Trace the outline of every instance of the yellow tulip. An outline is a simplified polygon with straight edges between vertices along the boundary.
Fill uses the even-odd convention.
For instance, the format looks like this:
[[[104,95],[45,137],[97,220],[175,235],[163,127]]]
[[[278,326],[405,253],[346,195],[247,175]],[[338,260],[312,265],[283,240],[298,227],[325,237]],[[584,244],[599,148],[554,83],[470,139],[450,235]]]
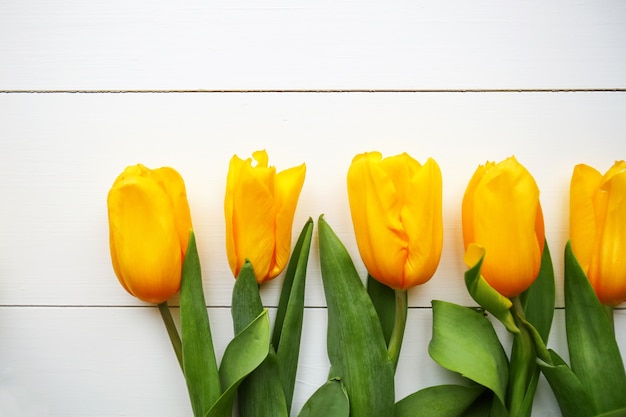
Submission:
[[[465,250],[471,249],[471,244],[482,246],[485,250],[481,273],[487,282],[497,291],[507,297],[517,296],[530,287],[538,275],[545,241],[543,216],[539,198],[539,189],[531,174],[512,156],[499,163],[488,162],[485,166],[479,166],[468,184],[462,203],[462,226]]]
[[[253,166],[250,158],[244,161],[235,155],[231,158],[228,172],[224,208],[226,223],[226,245],[228,261],[235,278],[247,258],[251,263],[258,283],[274,278],[284,269],[290,257],[292,225],[300,192],[304,183],[306,168],[305,164],[276,173],[276,167],[268,166],[268,155],[264,150],[252,153],[257,165]]]
[[[582,164],[576,166],[572,175],[570,191],[570,231],[572,248],[581,266],[586,273],[600,301],[605,305],[614,306],[626,300],[626,162],[618,161],[603,175],[592,167]]]
[[[128,166],[122,174],[118,176],[109,192],[107,201],[110,237],[110,250],[114,270],[122,286],[132,295],[144,301],[157,304],[166,301],[179,290],[183,262],[192,226],[183,178],[174,169],[167,167],[151,170],[142,165]]]
[[[398,290],[405,290],[410,287],[424,283],[432,277],[439,263],[443,241],[442,212],[442,180],[439,165],[431,158],[423,165],[405,153],[383,159],[379,152],[369,152],[357,155],[353,160],[347,174],[347,184],[350,209],[357,243],[361,257],[370,275],[381,283]]]

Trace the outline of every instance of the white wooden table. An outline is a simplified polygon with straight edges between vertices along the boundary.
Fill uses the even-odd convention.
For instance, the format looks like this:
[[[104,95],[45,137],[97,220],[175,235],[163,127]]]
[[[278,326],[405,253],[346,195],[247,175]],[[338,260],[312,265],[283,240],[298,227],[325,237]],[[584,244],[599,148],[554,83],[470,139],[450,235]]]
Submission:
[[[228,162],[233,153],[246,158],[256,149],[267,149],[271,163],[280,169],[307,162],[307,176],[293,226],[297,232],[307,218],[323,214],[347,246],[361,274],[365,273],[354,242],[344,180],[353,155],[375,149],[389,156],[405,151],[421,161],[433,156],[440,164],[444,180],[444,252],[437,274],[425,285],[411,290],[409,319],[395,385],[398,400],[418,389],[456,379],[432,361],[426,352],[431,333],[431,299],[440,299],[473,306],[463,284],[460,202],[469,178],[479,164],[513,155],[532,172],[540,186],[548,239],[557,274],[557,311],[549,345],[567,357],[562,306],[562,252],[568,237],[568,186],[574,164],[584,162],[604,171],[617,159],[626,159],[626,4],[620,0],[534,1],[519,3],[495,1],[285,1],[144,1],[1,0],[0,5],[0,415],[67,417],[110,416],[191,416],[185,385],[156,308],[139,302],[124,291],[115,278],[109,258],[106,193],[123,167],[140,162],[152,167],[168,165],[180,171],[186,182],[204,275],[204,286],[218,357],[232,335],[229,305],[234,280],[227,265],[224,244],[223,196]],[[292,416],[326,377],[328,365],[325,348],[326,313],[316,246],[309,263],[303,341]],[[541,379],[533,416],[545,417],[561,415],[546,382]],[[616,329],[622,349],[626,353],[626,309],[616,311]],[[281,276],[262,291],[267,306],[277,305]],[[498,329],[506,344],[509,335]]]

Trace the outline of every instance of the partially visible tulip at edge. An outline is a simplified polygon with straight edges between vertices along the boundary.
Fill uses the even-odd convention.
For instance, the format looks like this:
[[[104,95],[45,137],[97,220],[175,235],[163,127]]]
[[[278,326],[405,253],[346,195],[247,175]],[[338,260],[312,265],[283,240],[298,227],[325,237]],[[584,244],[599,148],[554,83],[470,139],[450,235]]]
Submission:
[[[465,250],[473,244],[482,246],[485,250],[481,273],[490,286],[506,297],[515,297],[529,288],[536,278],[540,268],[545,238],[543,216],[539,198],[539,189],[532,175],[512,156],[498,163],[490,162],[478,167],[468,185],[462,201],[462,225]]]
[[[251,262],[258,283],[273,279],[287,266],[291,249],[292,225],[298,200],[305,178],[306,168],[304,164],[278,172],[274,166],[268,166],[268,154],[264,151],[255,151],[252,155],[256,163],[253,167],[252,158],[243,160],[236,155],[231,158],[228,172],[224,208],[226,228],[226,246],[229,265],[236,278],[247,258]]]
[[[580,164],[574,168],[570,186],[570,233],[572,249],[580,265],[587,275],[601,303],[608,306],[615,306],[626,300],[626,161],[617,161],[604,175],[588,165]]]
[[[378,152],[368,152],[355,156],[348,171],[347,180],[348,196],[355,235],[361,257],[369,274],[378,281],[396,290],[403,290],[427,282],[436,271],[440,259],[443,242],[442,209],[442,179],[439,165],[430,157],[424,165],[405,153],[385,158]]]
[[[153,170],[140,164],[128,167],[117,178],[109,191],[107,200],[110,240],[110,249],[113,267],[121,285],[132,295],[144,301],[157,304],[162,303],[179,291],[181,279],[182,267],[192,226],[190,212],[184,182],[179,173],[170,167],[164,167]]]

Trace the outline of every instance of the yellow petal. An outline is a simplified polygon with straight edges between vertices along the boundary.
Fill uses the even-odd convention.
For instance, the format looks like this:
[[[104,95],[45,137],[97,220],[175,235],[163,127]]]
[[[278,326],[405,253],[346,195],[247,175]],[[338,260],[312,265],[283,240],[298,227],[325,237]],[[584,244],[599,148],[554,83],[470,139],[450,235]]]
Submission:
[[[304,183],[306,171],[306,167],[303,163],[302,165],[282,171],[276,175],[275,196],[275,250],[274,261],[268,273],[267,279],[271,279],[277,276],[286,266],[289,259],[291,247],[291,239],[294,217],[300,193]]]
[[[489,168],[476,186],[473,197],[472,217],[473,240],[485,248],[486,252],[481,273],[493,288],[507,297],[518,295],[530,286],[536,277],[540,266],[541,254],[539,240],[543,241],[543,237],[537,237],[537,214],[539,207],[539,190],[532,176],[513,157]]]
[[[626,246],[626,164],[617,162],[605,175],[603,183],[595,196],[595,204],[598,232],[596,249],[593,253],[588,275],[591,282],[601,302],[606,305],[617,305],[626,299]]]
[[[476,242],[474,235],[474,204],[476,189],[482,180],[488,170],[489,170],[496,165],[492,162],[487,162],[486,165],[481,165],[477,167],[469,182],[463,197],[462,204],[462,226],[464,245],[466,250],[471,243]]]
[[[239,265],[237,257],[237,251],[235,245],[235,237],[233,220],[235,215],[235,201],[234,197],[236,188],[245,162],[235,155],[231,158],[227,175],[225,198],[224,199],[225,231],[226,249],[229,265],[232,272],[235,277],[237,277]]]
[[[407,254],[408,239],[400,221],[401,202],[394,184],[388,173],[381,165],[381,155],[377,151],[359,155],[354,158],[348,172],[347,181],[349,202],[357,244],[363,261],[369,273],[378,280],[393,288],[400,288]]]
[[[162,167],[152,171],[153,175],[159,182],[169,196],[172,202],[174,211],[174,217],[177,231],[180,243],[183,250],[183,254],[186,252],[192,226],[191,215],[184,182],[180,174],[175,170],[169,167]]]
[[[573,251],[578,261],[585,272],[588,271],[597,236],[596,216],[594,205],[594,196],[599,188],[602,177],[601,173],[589,166],[582,164],[578,164],[574,169],[570,184],[570,235]]]
[[[260,166],[253,167],[250,160],[242,161],[235,156],[231,160],[227,181],[227,190],[225,200],[225,207],[227,234],[227,250],[230,267],[236,277],[245,260],[249,259],[252,264],[258,283],[262,282],[268,274],[273,263],[275,245],[274,222],[275,217],[274,204],[275,171],[274,167]]]
[[[130,177],[116,182],[109,193],[108,198],[109,221],[112,257],[115,271],[122,285],[133,295],[147,302],[158,303],[165,301],[178,291],[180,283],[182,252],[175,225],[173,208],[170,198],[154,179],[140,177]]]
[[[405,200],[401,214],[402,224],[408,238],[408,257],[404,268],[403,289],[422,284],[429,280],[434,274],[438,266],[441,254],[443,242],[442,199],[442,180],[440,168],[433,159],[428,159],[424,166],[420,166],[418,162],[410,163],[412,172],[405,194]]]

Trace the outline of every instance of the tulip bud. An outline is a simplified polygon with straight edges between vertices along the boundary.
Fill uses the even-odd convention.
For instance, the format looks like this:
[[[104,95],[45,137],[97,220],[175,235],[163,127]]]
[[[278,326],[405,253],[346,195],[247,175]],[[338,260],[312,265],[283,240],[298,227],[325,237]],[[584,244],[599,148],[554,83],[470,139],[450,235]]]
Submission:
[[[110,237],[110,248],[113,268],[122,286],[132,295],[144,301],[157,304],[166,301],[179,290],[181,278],[182,265],[192,227],[190,213],[183,179],[174,169],[167,167],[151,170],[142,165],[128,166],[122,174],[118,176],[109,192],[107,201]]]
[[[539,197],[539,190],[535,181],[531,175],[513,156],[499,163],[488,162],[485,166],[479,166],[468,184],[462,203],[462,225],[465,250],[467,251],[471,244],[482,246],[485,250],[481,273],[490,286],[506,297],[517,296],[530,287],[536,278],[540,268],[545,238],[543,217]]]
[[[576,166],[572,176],[570,188],[570,230],[572,249],[580,265],[587,275],[601,303],[610,306],[614,306],[626,300],[626,162],[618,161],[603,175],[592,167],[582,164]]]
[[[430,159],[423,165],[405,153],[383,159],[379,152],[370,152],[357,155],[353,160],[348,172],[347,183],[350,208],[357,243],[361,257],[370,275],[377,280],[391,288],[405,290],[410,287],[424,283],[430,279],[435,272],[439,262],[443,243],[442,208],[442,181],[440,169],[434,160]]]
[[[275,167],[268,165],[268,154],[264,150],[252,153],[257,165],[253,166],[250,158],[244,161],[235,155],[231,159],[228,172],[224,208],[226,224],[226,246],[229,265],[236,278],[246,259],[251,262],[258,283],[275,278],[285,267],[290,257],[292,225],[300,192],[304,182],[306,169],[305,164],[276,173]]]

